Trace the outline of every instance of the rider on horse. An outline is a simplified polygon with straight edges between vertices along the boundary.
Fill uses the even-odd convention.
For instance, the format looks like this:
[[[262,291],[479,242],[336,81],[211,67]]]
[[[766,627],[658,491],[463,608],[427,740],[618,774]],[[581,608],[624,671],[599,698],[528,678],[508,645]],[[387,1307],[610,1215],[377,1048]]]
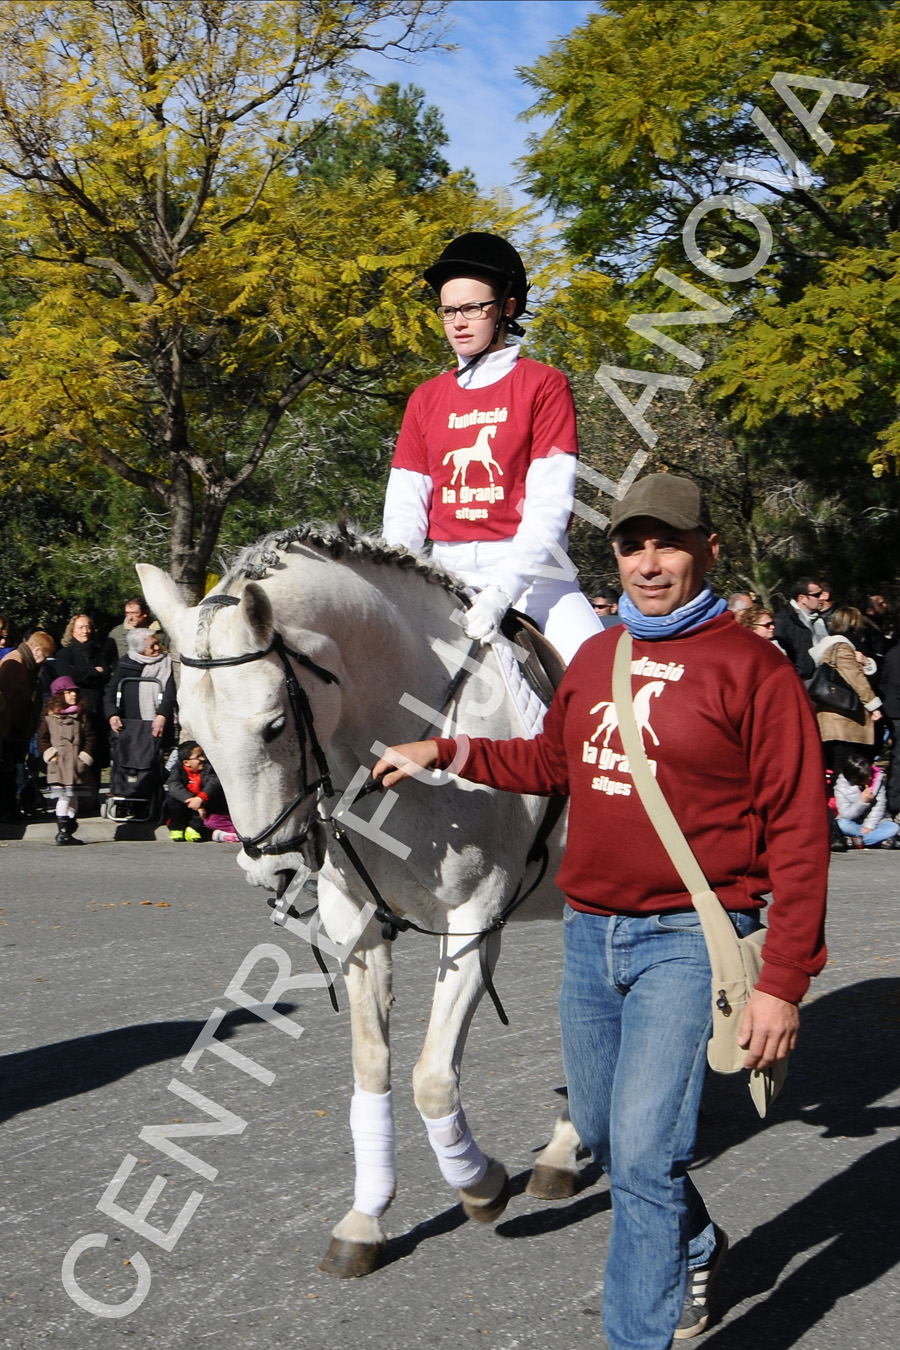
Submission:
[[[507,339],[524,334],[516,319],[525,311],[528,283],[521,257],[509,242],[491,233],[470,232],[452,241],[424,275],[441,300],[437,308],[459,367],[426,382],[413,393],[406,410],[387,489],[383,527],[386,540],[416,551],[431,537],[434,561],[479,592],[468,614],[467,636],[489,642],[496,634],[503,615],[512,603],[535,620],[568,663],[582,642],[602,627],[578,587],[566,555],[568,526],[573,507],[577,441],[574,404],[567,379],[560,371],[520,355],[520,345]]]

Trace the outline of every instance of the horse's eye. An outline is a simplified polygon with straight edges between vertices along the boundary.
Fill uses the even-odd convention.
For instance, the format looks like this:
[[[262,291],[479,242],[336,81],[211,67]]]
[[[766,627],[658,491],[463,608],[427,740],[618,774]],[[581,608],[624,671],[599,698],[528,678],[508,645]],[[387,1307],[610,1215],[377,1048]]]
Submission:
[[[283,730],[287,721],[284,714],[283,714],[267,724],[263,732],[263,738],[266,743],[273,741]]]

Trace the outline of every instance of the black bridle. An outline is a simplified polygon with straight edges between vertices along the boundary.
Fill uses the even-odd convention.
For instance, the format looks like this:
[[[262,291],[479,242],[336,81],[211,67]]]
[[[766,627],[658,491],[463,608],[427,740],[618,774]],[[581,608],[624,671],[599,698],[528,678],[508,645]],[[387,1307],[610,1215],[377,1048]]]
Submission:
[[[321,790],[326,798],[334,795],[327,758],[316,733],[313,714],[307,694],[297,679],[291,662],[295,661],[325,683],[339,684],[337,677],[304,654],[288,647],[279,633],[275,632],[267,648],[231,657],[190,657],[181,653],[180,660],[184,666],[206,670],[243,665],[263,659],[274,651],[283,668],[289,703],[300,748],[297,793],[272,822],[253,836],[238,836],[245,852],[249,858],[295,852],[308,839],[308,823],[300,833],[283,842],[271,844],[260,844],[283,824],[301,804]],[[205,597],[200,605],[219,606],[240,604],[240,597],[218,594]],[[311,751],[319,776],[311,781],[307,778],[308,766],[307,744]]]

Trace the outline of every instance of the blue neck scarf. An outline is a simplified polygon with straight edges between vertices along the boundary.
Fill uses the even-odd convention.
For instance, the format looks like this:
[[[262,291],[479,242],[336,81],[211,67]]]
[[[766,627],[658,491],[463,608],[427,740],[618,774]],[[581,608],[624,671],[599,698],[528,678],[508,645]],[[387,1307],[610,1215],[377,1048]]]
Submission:
[[[696,628],[725,612],[728,606],[724,599],[715,596],[709,583],[705,583],[699,594],[691,601],[665,616],[649,616],[642,614],[625,592],[620,599],[618,613],[623,622],[634,637],[645,640],[657,640],[679,636]]]

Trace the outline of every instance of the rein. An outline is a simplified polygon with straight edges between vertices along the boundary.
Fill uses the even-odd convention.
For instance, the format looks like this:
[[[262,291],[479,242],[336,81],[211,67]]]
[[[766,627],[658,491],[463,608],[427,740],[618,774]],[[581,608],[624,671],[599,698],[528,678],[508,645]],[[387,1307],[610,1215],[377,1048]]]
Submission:
[[[272,822],[253,836],[237,835],[246,854],[253,859],[296,851],[309,837],[308,823],[302,832],[279,844],[263,844],[301,804],[321,789],[321,798],[330,799],[335,795],[327,759],[316,732],[311,704],[291,665],[292,659],[326,683],[340,684],[336,676],[304,654],[288,647],[279,633],[275,632],[267,648],[231,657],[190,657],[180,653],[180,660],[185,666],[206,670],[238,666],[261,660],[274,651],[283,666],[290,707],[300,749],[297,793]],[[486,990],[503,1025],[510,1023],[493,983],[487,955],[486,938],[499,931],[544,879],[549,861],[547,842],[564,809],[564,799],[551,797],[524,865],[540,861],[538,876],[523,893],[522,880],[495,920],[484,929],[463,934],[427,929],[396,913],[382,896],[345,831],[331,814],[322,817],[376,904],[374,917],[381,923],[383,940],[393,942],[400,932],[412,931],[432,937],[478,937],[479,961]],[[460,689],[468,670],[464,661],[450,683],[439,711],[443,712]],[[199,604],[217,607],[241,604],[240,597],[218,594],[205,597]],[[382,791],[381,781],[370,774],[353,799],[353,805],[374,791]],[[311,782],[307,780],[307,739],[320,776]],[[279,897],[268,901],[269,906],[292,918],[302,917],[292,905],[282,910]],[[317,943],[312,944],[317,964],[325,971],[323,958]],[[329,994],[334,1011],[339,1011],[334,985],[329,985]],[[428,721],[415,739],[423,740],[434,724]],[[472,659],[481,645],[476,639],[469,648],[468,659]]]

